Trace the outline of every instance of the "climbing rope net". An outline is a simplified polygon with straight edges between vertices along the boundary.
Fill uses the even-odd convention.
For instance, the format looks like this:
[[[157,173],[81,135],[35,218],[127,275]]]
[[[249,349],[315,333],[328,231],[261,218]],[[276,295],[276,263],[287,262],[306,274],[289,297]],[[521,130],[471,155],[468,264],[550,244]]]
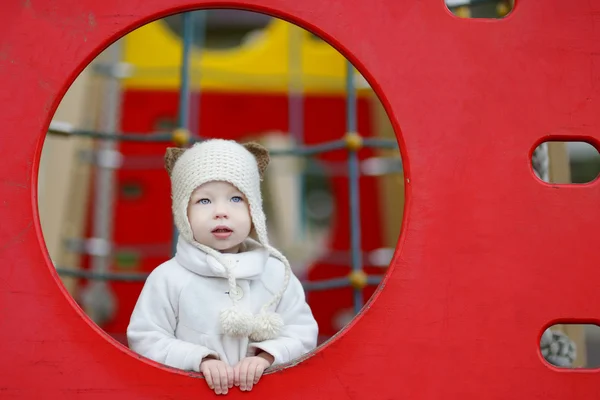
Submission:
[[[343,287],[353,287],[353,313],[358,313],[364,305],[363,289],[370,285],[376,285],[382,280],[381,276],[369,276],[363,269],[363,256],[361,248],[359,166],[358,151],[362,148],[396,149],[398,143],[394,140],[362,137],[357,130],[357,105],[354,67],[347,61],[346,78],[346,133],[344,137],[334,141],[313,145],[305,145],[299,142],[292,148],[270,150],[272,156],[288,156],[307,157],[330,151],[345,149],[348,153],[347,163],[350,204],[350,248],[351,260],[350,271],[347,276],[314,282],[302,281],[306,291],[326,290]],[[169,143],[184,147],[203,139],[190,133],[189,126],[190,85],[189,80],[189,56],[193,33],[190,13],[184,13],[183,48],[180,95],[179,127],[171,132],[139,133],[128,133],[97,131],[77,129],[70,125],[56,121],[51,123],[48,133],[53,135],[80,136],[97,139],[102,143],[112,143],[126,141],[154,143]],[[106,285],[107,281],[142,282],[147,278],[148,273],[134,273],[110,272],[107,263],[93,264],[90,270],[56,267],[57,272],[64,277],[74,277],[90,280],[92,289],[87,299],[82,300],[89,302],[87,309],[96,309],[97,320],[107,319],[110,314],[114,312],[115,299],[111,297]],[[576,356],[575,344],[564,333],[547,329],[541,337],[541,352],[548,362],[558,366],[571,366]],[[549,161],[547,144],[542,144],[534,152],[532,160],[533,168],[537,176],[544,181],[549,181]],[[87,252],[93,256],[102,257],[106,260],[110,254],[111,244],[108,237],[96,237],[89,239]],[[98,164],[96,168],[115,169],[120,164],[113,159]],[[302,118],[301,113],[291,114],[290,118]],[[296,131],[296,138],[303,137]]]

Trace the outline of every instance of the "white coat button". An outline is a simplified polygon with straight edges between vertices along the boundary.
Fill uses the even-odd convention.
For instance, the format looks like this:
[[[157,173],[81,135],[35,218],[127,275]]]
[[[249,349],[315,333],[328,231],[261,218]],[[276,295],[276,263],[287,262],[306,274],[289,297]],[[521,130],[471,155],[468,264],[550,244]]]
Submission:
[[[230,298],[231,298],[234,300],[238,300],[242,299],[244,294],[243,290],[240,286],[236,286],[235,291],[235,292],[230,291],[229,294]]]

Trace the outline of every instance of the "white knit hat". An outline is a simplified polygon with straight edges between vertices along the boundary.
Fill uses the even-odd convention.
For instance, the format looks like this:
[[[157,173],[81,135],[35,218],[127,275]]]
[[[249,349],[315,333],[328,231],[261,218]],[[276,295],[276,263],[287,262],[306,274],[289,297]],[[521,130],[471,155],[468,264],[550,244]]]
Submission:
[[[266,226],[266,219],[262,207],[262,198],[260,188],[260,181],[269,161],[268,151],[262,146],[256,143],[240,144],[234,141],[218,139],[212,139],[193,145],[190,149],[168,148],[165,157],[165,165],[171,178],[172,190],[172,208],[175,224],[182,238],[213,257],[222,264],[226,271],[230,290],[231,307],[221,311],[220,317],[223,333],[233,336],[242,337],[246,336],[255,341],[261,341],[277,337],[283,325],[282,316],[266,310],[278,303],[287,288],[291,273],[290,263],[279,251],[269,245]],[[219,251],[195,241],[187,214],[188,203],[193,191],[201,185],[211,181],[228,181],[244,194],[249,204],[250,214],[259,243],[273,256],[281,261],[285,267],[283,287],[270,301],[262,307],[259,314],[254,315],[240,308],[236,296],[236,281],[228,261]]]

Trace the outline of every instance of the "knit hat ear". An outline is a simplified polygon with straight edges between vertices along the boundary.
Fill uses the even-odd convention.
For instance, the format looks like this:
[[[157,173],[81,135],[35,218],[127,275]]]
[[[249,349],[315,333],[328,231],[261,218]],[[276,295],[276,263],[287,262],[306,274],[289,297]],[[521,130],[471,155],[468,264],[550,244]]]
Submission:
[[[253,154],[256,160],[258,167],[261,180],[262,180],[267,167],[270,161],[269,151],[263,146],[258,143],[254,142],[250,142],[243,145],[249,152]]]
[[[175,147],[170,147],[166,149],[166,152],[164,157],[165,167],[170,177],[173,168],[175,164],[178,159],[186,150],[187,149]]]

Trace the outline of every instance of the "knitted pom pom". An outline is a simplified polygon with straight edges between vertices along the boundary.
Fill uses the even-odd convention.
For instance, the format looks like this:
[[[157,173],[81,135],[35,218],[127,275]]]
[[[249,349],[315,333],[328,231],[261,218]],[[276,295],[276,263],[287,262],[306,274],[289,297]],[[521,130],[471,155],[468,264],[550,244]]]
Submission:
[[[253,329],[253,317],[251,313],[242,310],[235,305],[221,311],[220,316],[221,326],[224,334],[235,337],[246,337],[250,335]]]
[[[251,340],[258,342],[276,338],[279,334],[284,324],[280,315],[272,312],[262,312],[254,317],[254,330],[249,336]]]

